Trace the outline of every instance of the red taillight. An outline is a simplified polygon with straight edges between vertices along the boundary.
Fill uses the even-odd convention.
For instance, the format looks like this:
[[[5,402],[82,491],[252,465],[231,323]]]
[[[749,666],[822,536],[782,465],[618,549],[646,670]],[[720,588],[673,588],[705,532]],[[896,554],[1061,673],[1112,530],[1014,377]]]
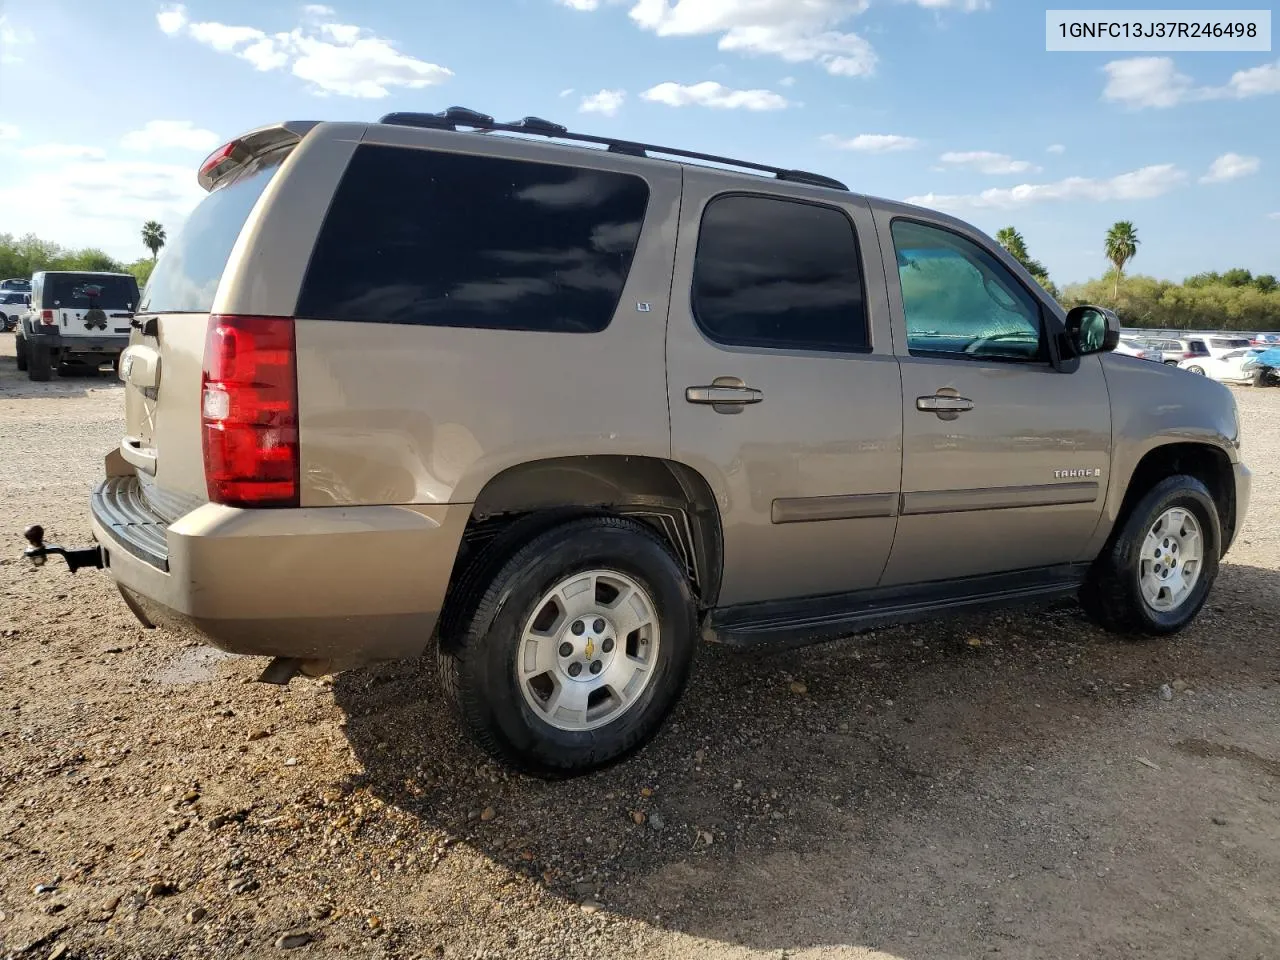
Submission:
[[[41,324],[48,325],[53,325],[55,322],[54,311],[49,309],[41,310],[40,320]]]
[[[201,418],[204,464],[208,495],[212,502],[241,507],[287,507],[299,504],[299,459],[296,360],[294,322],[291,318],[212,315],[209,320],[204,357]]]
[[[1193,352],[1188,351],[1183,353],[1182,356],[1183,359],[1191,359],[1197,355]]]
[[[209,176],[216,179],[215,173],[218,167],[231,160],[233,154],[239,145],[239,141],[232,141],[220,147],[208,156],[202,163],[199,169],[200,176]]]

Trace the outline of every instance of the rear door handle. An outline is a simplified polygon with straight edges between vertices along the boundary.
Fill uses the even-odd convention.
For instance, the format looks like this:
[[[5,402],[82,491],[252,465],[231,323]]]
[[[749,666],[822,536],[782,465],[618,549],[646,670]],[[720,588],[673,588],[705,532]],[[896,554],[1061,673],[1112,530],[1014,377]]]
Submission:
[[[948,413],[958,413],[972,410],[974,406],[973,401],[962,397],[947,395],[934,395],[917,397],[916,406],[919,411],[934,412],[939,414]]]
[[[687,403],[711,405],[716,412],[725,413],[738,413],[745,406],[762,402],[764,394],[758,389],[747,387],[743,381],[735,377],[721,377],[716,379],[709,385],[687,387],[685,393]]]

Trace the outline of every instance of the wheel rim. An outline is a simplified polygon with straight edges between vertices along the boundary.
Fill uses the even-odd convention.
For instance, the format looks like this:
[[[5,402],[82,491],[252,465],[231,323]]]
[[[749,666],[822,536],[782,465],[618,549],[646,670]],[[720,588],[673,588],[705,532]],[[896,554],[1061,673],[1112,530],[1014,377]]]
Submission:
[[[1204,370],[1199,366],[1193,366],[1188,367],[1189,372],[1200,375],[1204,375]]]
[[[1199,521],[1189,509],[1174,506],[1162,513],[1149,530],[1141,548],[1139,578],[1144,600],[1154,611],[1169,612],[1178,609],[1191,594],[1200,578],[1204,554],[1204,539]]]
[[[527,703],[543,721],[561,730],[579,732],[593,730],[619,719],[635,705],[652,681],[661,639],[655,604],[647,590],[629,576],[613,570],[595,569],[567,576],[544,593],[524,625],[515,663],[516,680]]]

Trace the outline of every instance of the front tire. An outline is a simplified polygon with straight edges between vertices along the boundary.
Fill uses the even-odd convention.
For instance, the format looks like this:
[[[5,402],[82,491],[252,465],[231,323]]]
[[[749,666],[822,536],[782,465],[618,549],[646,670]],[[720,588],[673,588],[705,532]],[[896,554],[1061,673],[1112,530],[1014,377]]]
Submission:
[[[440,658],[441,682],[472,739],[498,759],[540,777],[563,777],[583,773],[622,759],[651,740],[667,716],[687,681],[697,637],[696,608],[685,571],[661,539],[644,524],[616,517],[595,517],[568,522],[537,536],[502,565],[457,619],[457,636],[443,638]]]
[[[1180,631],[1194,619],[1206,600],[1218,572],[1222,538],[1218,512],[1211,495],[1201,481],[1188,475],[1173,475],[1159,482],[1134,505],[1095,562],[1081,593],[1081,601],[1090,618],[1111,632],[1162,636]]]
[[[1203,368],[1197,365],[1193,365],[1186,368],[1190,373],[1203,376],[1205,372]]]

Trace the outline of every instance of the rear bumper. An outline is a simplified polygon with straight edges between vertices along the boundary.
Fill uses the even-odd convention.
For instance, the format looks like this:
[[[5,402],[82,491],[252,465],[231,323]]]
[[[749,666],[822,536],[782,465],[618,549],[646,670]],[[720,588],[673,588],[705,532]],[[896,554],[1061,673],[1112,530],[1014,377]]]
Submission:
[[[373,661],[415,656],[423,651],[435,627],[470,510],[468,505],[244,510],[206,503],[168,525],[148,510],[135,477],[112,477],[96,490],[91,505],[93,533],[105,552],[105,565],[129,602],[156,626],[194,629],[214,645],[230,653],[330,661],[337,668]]]
[[[23,332],[30,343],[49,347],[65,354],[94,354],[107,356],[119,354],[129,345],[130,338],[128,334],[118,334],[75,336],[64,336],[59,327],[24,321]]]

